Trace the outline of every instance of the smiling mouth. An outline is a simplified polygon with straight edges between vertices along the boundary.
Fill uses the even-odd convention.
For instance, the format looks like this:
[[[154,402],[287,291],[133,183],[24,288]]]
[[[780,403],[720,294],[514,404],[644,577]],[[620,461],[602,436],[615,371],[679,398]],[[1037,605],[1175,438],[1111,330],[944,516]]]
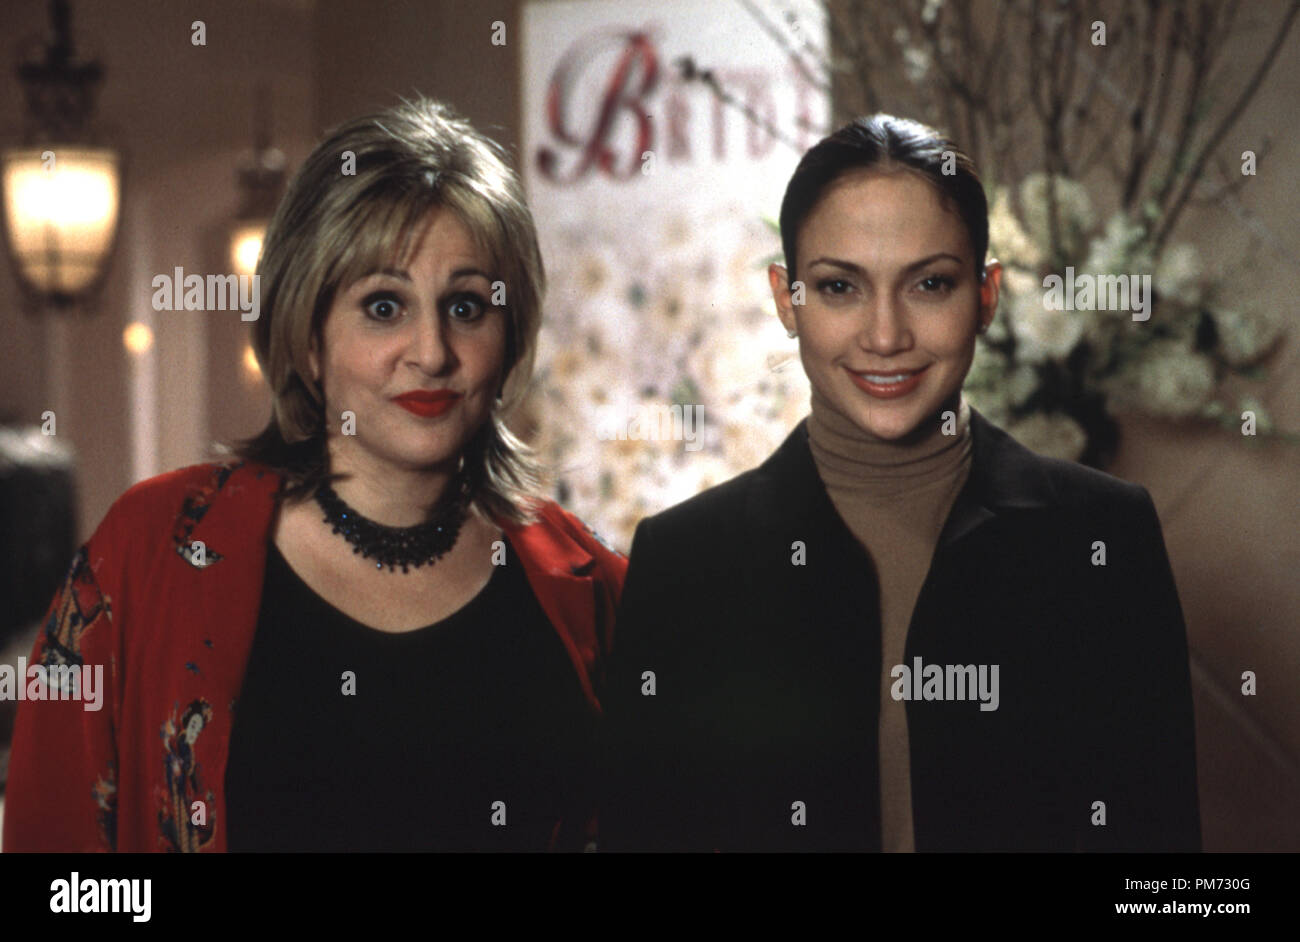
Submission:
[[[858,374],[863,378],[870,382],[877,384],[890,384],[902,382],[912,377],[915,373],[909,372],[908,373],[888,374],[882,374],[862,373]]]
[[[907,395],[918,387],[929,365],[915,370],[880,372],[858,372],[845,368],[853,382],[862,390],[875,398],[890,399]]]

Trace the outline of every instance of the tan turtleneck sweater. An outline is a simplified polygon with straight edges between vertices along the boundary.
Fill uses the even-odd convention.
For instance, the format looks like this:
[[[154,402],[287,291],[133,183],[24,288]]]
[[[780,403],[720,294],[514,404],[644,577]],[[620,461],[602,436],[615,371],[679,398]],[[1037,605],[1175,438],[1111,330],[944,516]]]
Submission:
[[[811,451],[820,476],[839,515],[866,550],[876,570],[880,588],[882,641],[879,747],[882,851],[912,853],[915,849],[912,810],[906,701],[893,700],[891,669],[904,662],[904,646],[914,607],[929,568],[941,529],[970,471],[971,455],[969,408],[963,397],[957,409],[956,435],[943,435],[941,412],[902,440],[888,442],[865,431],[840,413],[814,389],[808,426]]]

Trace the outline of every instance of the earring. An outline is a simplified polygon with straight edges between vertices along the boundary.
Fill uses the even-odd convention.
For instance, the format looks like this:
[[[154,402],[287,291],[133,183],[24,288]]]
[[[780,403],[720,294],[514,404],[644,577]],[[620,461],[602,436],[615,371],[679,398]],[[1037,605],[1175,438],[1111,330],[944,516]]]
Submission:
[[[793,329],[787,329],[787,336],[792,339],[797,337],[797,331]]]

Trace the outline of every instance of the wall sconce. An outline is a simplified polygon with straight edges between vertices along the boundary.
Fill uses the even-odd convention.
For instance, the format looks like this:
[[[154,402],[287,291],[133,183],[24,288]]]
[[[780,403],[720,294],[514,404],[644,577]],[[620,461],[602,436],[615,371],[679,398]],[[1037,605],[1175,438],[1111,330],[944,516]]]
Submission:
[[[285,175],[285,155],[270,145],[270,104],[268,87],[263,83],[258,86],[255,99],[254,144],[251,155],[244,158],[237,174],[242,201],[230,231],[229,250],[232,272],[239,275],[254,275],[265,231],[284,191]]]
[[[251,345],[245,345],[241,359],[243,377],[250,385],[259,386],[262,380],[263,375],[254,350]]]
[[[114,150],[96,145],[88,129],[103,69],[98,62],[76,61],[73,52],[68,0],[55,0],[50,4],[53,39],[45,48],[43,58],[21,62],[17,70],[28,110],[23,146],[0,152],[0,185],[3,189],[3,228],[8,251],[29,309],[73,307],[90,299],[102,281],[115,244],[120,214],[121,159]]]
[[[152,329],[146,324],[139,322],[132,322],[123,331],[123,345],[128,352],[138,356],[144,354],[152,347],[154,338]]]

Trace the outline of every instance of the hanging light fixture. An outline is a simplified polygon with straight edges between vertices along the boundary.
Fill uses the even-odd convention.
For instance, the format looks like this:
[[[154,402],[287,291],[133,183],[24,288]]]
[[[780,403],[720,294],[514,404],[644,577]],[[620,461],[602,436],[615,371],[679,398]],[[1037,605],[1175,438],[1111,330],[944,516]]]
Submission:
[[[3,229],[8,250],[29,309],[66,308],[87,302],[102,282],[116,239],[120,214],[121,158],[115,150],[97,144],[90,129],[94,103],[103,72],[99,62],[77,61],[73,49],[68,0],[52,0],[50,6],[53,37],[41,58],[22,61],[16,71],[24,93],[27,113],[22,146],[0,152],[0,186],[3,190]]]
[[[258,84],[255,98],[253,151],[241,163],[238,173],[241,203],[230,233],[230,261],[232,272],[238,275],[254,275],[265,231],[283,193],[285,180],[285,155],[270,144],[270,96],[266,84]]]

